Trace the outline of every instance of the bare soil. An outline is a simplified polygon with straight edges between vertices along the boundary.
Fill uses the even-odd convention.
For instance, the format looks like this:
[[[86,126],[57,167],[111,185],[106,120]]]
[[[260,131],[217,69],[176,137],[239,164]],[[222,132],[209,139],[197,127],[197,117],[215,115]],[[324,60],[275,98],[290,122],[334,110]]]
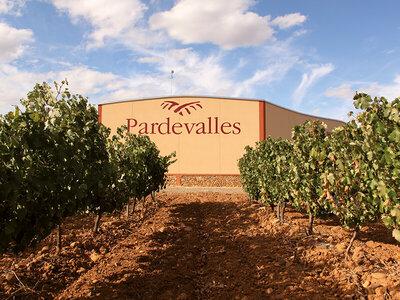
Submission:
[[[348,260],[344,259],[344,252],[351,235],[334,218],[316,219],[315,234],[307,237],[304,229],[309,218],[288,206],[284,224],[280,224],[270,209],[248,201],[246,194],[200,193],[169,193],[157,193],[158,202],[140,208],[133,217],[127,218],[122,214],[103,216],[99,235],[92,236],[94,217],[68,218],[63,225],[63,242],[65,246],[60,256],[55,255],[55,232],[38,245],[16,255],[8,253],[0,256],[0,299],[70,299],[74,298],[125,299],[363,299],[400,299],[400,246],[391,236],[390,232],[380,223],[367,226],[361,231]]]

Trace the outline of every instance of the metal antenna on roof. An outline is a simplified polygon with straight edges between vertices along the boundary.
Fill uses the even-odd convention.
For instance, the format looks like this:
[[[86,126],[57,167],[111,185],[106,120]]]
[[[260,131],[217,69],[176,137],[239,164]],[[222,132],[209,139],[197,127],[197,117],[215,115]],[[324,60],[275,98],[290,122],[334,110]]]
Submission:
[[[171,70],[170,77],[171,80],[170,91],[172,97],[172,83],[174,71],[175,70]]]

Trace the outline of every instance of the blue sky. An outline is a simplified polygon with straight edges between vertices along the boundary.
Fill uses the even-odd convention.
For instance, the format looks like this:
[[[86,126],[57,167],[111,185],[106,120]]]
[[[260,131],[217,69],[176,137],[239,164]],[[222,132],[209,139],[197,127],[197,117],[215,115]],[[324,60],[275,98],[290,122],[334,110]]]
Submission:
[[[0,0],[0,113],[7,113],[38,82],[68,79],[70,90],[88,97],[93,104],[122,100],[171,95],[170,73],[173,69],[172,95],[202,95],[262,99],[301,112],[330,118],[346,120],[348,111],[352,110],[352,98],[357,90],[376,96],[384,96],[391,100],[400,96],[400,0],[373,1],[349,0],[345,1],[297,0],[262,1],[250,0],[61,0]]]

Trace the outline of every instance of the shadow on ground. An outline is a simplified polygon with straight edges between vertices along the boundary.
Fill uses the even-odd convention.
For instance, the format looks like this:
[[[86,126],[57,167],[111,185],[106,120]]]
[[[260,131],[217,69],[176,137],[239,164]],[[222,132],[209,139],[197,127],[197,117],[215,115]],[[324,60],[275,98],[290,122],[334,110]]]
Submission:
[[[200,195],[184,203],[173,204],[170,208],[170,216],[165,228],[150,235],[150,250],[136,258],[139,267],[135,270],[123,269],[95,287],[95,292],[103,298],[162,299],[319,299],[335,299],[343,292],[338,285],[331,282],[318,282],[315,274],[325,271],[322,265],[305,265],[296,259],[293,252],[293,242],[286,236],[270,235],[257,225],[258,221],[254,213],[257,208],[243,201],[205,201]]]

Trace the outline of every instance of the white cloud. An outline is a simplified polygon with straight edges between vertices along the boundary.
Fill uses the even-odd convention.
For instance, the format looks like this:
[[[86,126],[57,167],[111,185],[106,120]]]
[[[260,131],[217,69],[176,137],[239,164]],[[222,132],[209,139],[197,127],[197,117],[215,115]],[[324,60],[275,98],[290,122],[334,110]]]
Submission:
[[[45,81],[49,82],[60,81],[67,78],[71,92],[89,96],[92,103],[96,103],[100,100],[105,101],[171,95],[171,86],[170,71],[174,68],[175,74],[173,81],[173,94],[198,95],[218,95],[231,96],[234,85],[233,81],[229,79],[229,74],[221,65],[219,56],[202,57],[190,49],[181,49],[162,52],[156,52],[154,57],[155,71],[150,74],[139,72],[124,77],[108,72],[101,72],[86,66],[76,66],[66,65],[63,71],[43,73],[37,73],[21,70],[9,64],[0,64],[0,100],[0,113],[4,113],[10,110],[12,105],[19,105],[19,99],[25,96],[27,92],[31,90],[36,83]]]
[[[162,44],[155,39],[161,34],[146,28],[145,19],[146,6],[139,0],[121,0],[111,6],[107,0],[46,0],[52,2],[57,9],[67,14],[73,22],[86,22],[90,25],[87,37],[89,41],[88,48],[105,46],[114,41],[122,42],[130,46],[139,63],[152,64],[152,70],[147,72],[133,70],[129,75],[123,76],[108,72],[102,72],[87,66],[57,63],[56,69],[63,68],[63,71],[36,74],[7,65],[7,61],[20,57],[23,53],[27,43],[33,40],[33,33],[29,30],[16,30],[14,41],[18,42],[5,44],[4,40],[0,41],[0,80],[5,83],[0,92],[0,110],[11,103],[17,104],[19,98],[23,96],[38,82],[68,79],[71,92],[91,97],[91,101],[127,99],[170,95],[171,89],[170,70],[175,70],[172,91],[173,95],[205,95],[249,97],[258,86],[281,80],[292,66],[298,62],[298,53],[287,53],[291,43],[266,43],[257,54],[263,62],[258,65],[258,69],[246,78],[235,79],[239,71],[247,63],[242,59],[229,65],[229,69],[223,65],[227,60],[228,52],[222,51],[207,56],[192,48],[170,49],[177,46],[172,40],[168,39],[163,47],[156,47]],[[186,38],[193,38],[197,42],[212,42],[226,49],[242,46],[257,45],[274,38],[269,16],[261,16],[249,11],[249,7],[253,4],[254,0],[223,0],[217,1],[207,0],[201,1],[181,0],[169,11],[154,15],[150,22],[153,27],[161,26],[159,22],[166,22],[164,27],[171,36],[171,31],[178,30],[176,34],[190,34]],[[173,24],[169,24],[174,19],[182,28],[176,28]],[[1,65],[2,54],[6,63]],[[2,33],[0,26],[0,36],[10,35]],[[4,86],[10,87],[10,91],[5,90]],[[3,52],[1,46],[8,50]]]
[[[14,2],[15,1],[9,0],[0,0],[0,13],[6,14],[7,13],[13,8]]]
[[[185,44],[194,43],[203,43],[210,42],[220,46],[224,49],[231,49],[242,46],[250,46],[259,45],[268,40],[273,40],[273,30],[269,24],[270,16],[261,16],[248,10],[253,1],[247,0],[205,0],[201,1],[195,0],[181,0],[169,11],[162,12],[152,15],[149,21],[152,29],[165,29],[170,37],[180,41]]]
[[[376,82],[370,84],[370,85],[366,86],[362,86],[357,90],[360,92],[366,93],[371,95],[372,96],[384,97],[389,100],[392,100],[396,98],[400,97],[400,75],[396,75],[392,84],[380,84]]]
[[[299,52],[294,50],[291,45],[292,38],[288,40],[265,45],[258,53],[259,58],[257,58],[258,68],[247,78],[243,78],[240,73],[242,68],[247,66],[250,62],[249,59],[240,58],[235,66],[230,65],[229,69],[223,66],[222,60],[226,58],[226,52],[221,51],[220,54],[208,57],[203,57],[191,48],[177,49],[166,51],[148,51],[153,56],[146,56],[138,59],[138,62],[152,64],[160,74],[164,74],[164,77],[154,78],[153,80],[163,81],[163,84],[154,84],[150,90],[159,95],[170,95],[170,81],[168,80],[170,72],[173,68],[175,72],[173,83],[174,94],[181,94],[214,95],[236,97],[254,97],[255,88],[262,86],[267,86],[274,82],[279,82],[295,64],[299,62]],[[135,85],[135,95],[140,88]],[[138,82],[134,79],[129,79],[133,82]],[[241,79],[234,79],[239,75]],[[144,89],[142,93],[148,93]],[[151,81],[151,77],[147,80]]]
[[[295,64],[299,62],[299,53],[294,50],[291,45],[292,38],[290,38],[285,41],[278,41],[272,44],[265,45],[260,52],[260,57],[257,61],[258,67],[251,77],[246,80],[242,81],[236,85],[237,87],[234,95],[237,97],[241,96],[252,97],[253,95],[255,86],[267,86],[274,82],[278,82],[282,80],[287,73]]]
[[[146,63],[151,64],[155,63],[160,62],[160,58],[155,56],[152,56],[148,57],[144,57],[138,58],[137,62],[138,61],[140,63]]]
[[[0,62],[11,61],[21,56],[24,52],[27,47],[26,44],[33,41],[33,31],[26,29],[18,29],[11,27],[5,23],[0,23],[0,37],[1,35],[0,44]]]
[[[170,77],[171,65],[174,66],[175,75],[173,81],[173,94],[198,95],[231,95],[234,83],[226,76],[227,72],[221,67],[218,56],[202,58],[196,53],[188,49],[187,54],[183,55],[185,51],[171,55],[170,51],[163,53],[159,53],[160,59],[156,64],[156,74],[135,73],[125,77],[119,76],[113,73],[94,70],[86,66],[66,66],[67,69],[59,72],[37,73],[21,70],[9,64],[0,64],[0,101],[0,113],[5,113],[12,109],[10,105],[18,105],[20,99],[38,83],[45,81],[50,82],[68,79],[70,92],[89,96],[92,103],[96,103],[100,100],[105,101],[170,95],[171,89],[171,81]]]
[[[20,15],[20,10],[25,4],[25,0],[0,0],[0,14],[11,14]]]
[[[356,91],[360,93],[366,93],[374,97],[384,97],[390,101],[400,96],[400,75],[396,75],[392,83],[388,84],[383,84],[376,82],[369,83],[361,82],[353,82],[345,83],[337,87],[331,87],[327,89],[324,95],[328,97],[336,98],[337,100],[334,105],[335,109],[330,109],[325,111],[327,115],[333,118],[344,120],[348,120],[347,113],[350,111],[354,111],[355,109],[353,105],[353,98]]]
[[[152,56],[147,56],[137,60],[142,63],[151,63],[160,77],[154,76],[148,77],[142,74],[139,75],[147,80],[143,83],[137,78],[128,78],[133,82],[130,86],[140,90],[142,86],[148,87],[151,83],[153,93],[160,95],[170,95],[170,83],[169,77],[171,70],[174,70],[173,89],[173,94],[187,94],[191,95],[196,94],[205,95],[231,95],[234,83],[230,78],[231,74],[222,66],[221,57],[219,54],[204,57],[190,48],[175,49],[164,51],[153,50],[148,52]]]
[[[220,95],[225,93],[232,88],[233,82],[229,77],[227,70],[224,69],[220,61],[221,57],[217,55],[213,55],[203,58],[197,53],[187,48],[187,51],[178,53],[173,50],[165,53],[164,61],[158,67],[160,71],[166,73],[173,69],[175,73],[174,76],[174,80],[177,93],[201,94],[199,95],[209,94]]]
[[[32,89],[36,83],[46,81],[54,77],[54,74],[50,72],[48,73],[33,73],[26,71],[22,71],[14,66],[7,64],[0,64],[0,113],[5,113],[12,110],[12,105],[18,105],[21,98],[25,97],[28,91],[32,90]]]
[[[305,29],[301,29],[296,31],[295,30],[294,35],[295,37],[299,37],[304,35],[308,33],[309,32]]]
[[[70,90],[74,93],[76,93],[84,95],[102,93],[115,90],[122,87],[123,84],[120,77],[114,74],[109,72],[105,73],[90,69],[86,66],[78,66],[71,69],[60,72],[56,75],[56,80],[60,81],[67,78],[69,85]]]
[[[306,21],[307,17],[298,13],[291,13],[293,14],[288,14],[283,16],[279,16],[274,19],[271,23],[272,25],[276,25],[277,26],[281,29],[286,29],[295,26],[299,25]]]
[[[57,81],[60,82],[66,78],[69,83],[68,87],[73,94],[81,94],[84,96],[100,95],[113,92],[126,86],[126,79],[118,76],[112,73],[104,73],[94,70],[86,66],[74,66],[66,70],[58,72],[36,73],[20,70],[16,67],[9,64],[0,64],[0,82],[3,82],[0,86],[0,113],[4,113],[10,111],[13,105],[18,105],[21,98],[26,96],[27,93],[32,90],[36,83]]]
[[[334,66],[331,64],[326,64],[313,68],[310,73],[304,73],[302,77],[302,80],[300,84],[295,91],[293,95],[293,105],[296,110],[300,105],[307,91],[311,85],[312,85],[321,78],[334,70]]]
[[[194,53],[192,49],[193,48],[183,48],[179,49],[173,49],[166,51],[156,52],[158,51],[150,51],[153,56],[139,58],[137,62],[144,63],[151,63],[149,64],[161,63],[165,60],[178,61],[185,61],[188,57]]]
[[[325,96],[330,97],[345,99],[351,99],[353,98],[355,94],[355,90],[354,90],[351,88],[352,84],[346,83],[338,87],[332,87],[328,88],[326,92],[325,91]]]
[[[55,7],[60,10],[68,13],[73,22],[77,23],[80,19],[84,19],[92,25],[93,29],[88,36],[90,40],[88,48],[104,47],[106,39],[112,39],[122,41],[126,39],[134,38],[136,43],[141,44],[146,43],[150,37],[147,32],[140,24],[143,20],[144,14],[148,7],[139,0],[122,0],[114,1],[111,5],[109,0],[51,0]]]
[[[343,99],[353,99],[356,91],[360,93],[365,93],[370,95],[373,97],[384,97],[390,100],[400,97],[400,75],[396,75],[392,83],[386,84],[375,82],[368,83],[358,82],[345,83],[338,87],[329,87],[325,93],[325,96]]]
[[[297,61],[297,57],[287,57],[287,58],[268,65],[264,69],[260,69],[255,72],[252,77],[236,85],[237,86],[233,95],[235,97],[245,96],[246,97],[253,97],[253,90],[254,86],[266,86],[270,85],[273,81],[280,81],[293,66]]]
[[[141,98],[161,96],[169,95],[170,91],[170,82],[167,76],[139,75],[132,75],[132,76],[123,80],[124,85],[120,88],[116,90],[112,91],[101,96],[101,99],[106,102],[118,100],[127,100]]]

